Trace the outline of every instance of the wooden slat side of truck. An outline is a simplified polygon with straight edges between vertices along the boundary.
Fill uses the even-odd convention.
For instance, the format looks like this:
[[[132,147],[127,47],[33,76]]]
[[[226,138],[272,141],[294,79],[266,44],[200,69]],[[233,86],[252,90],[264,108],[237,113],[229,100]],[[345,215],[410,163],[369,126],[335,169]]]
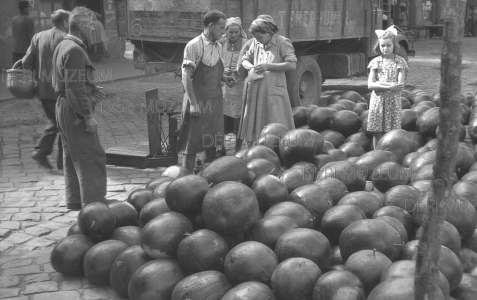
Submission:
[[[162,71],[174,71],[181,64],[185,44],[203,31],[203,17],[208,10],[215,9],[222,11],[229,17],[241,17],[246,32],[251,23],[258,15],[265,14],[272,16],[280,29],[279,34],[284,35],[292,41],[298,59],[296,71],[287,72],[287,84],[292,106],[313,104],[326,105],[319,102],[324,80],[334,78],[347,78],[366,75],[368,61],[377,54],[371,50],[376,41],[374,29],[382,29],[382,0],[117,0],[118,31],[120,36],[130,40],[135,46],[135,64],[137,68],[143,68],[147,65],[153,65]],[[413,51],[405,35],[400,34],[398,38],[401,48],[398,54],[406,58]]]

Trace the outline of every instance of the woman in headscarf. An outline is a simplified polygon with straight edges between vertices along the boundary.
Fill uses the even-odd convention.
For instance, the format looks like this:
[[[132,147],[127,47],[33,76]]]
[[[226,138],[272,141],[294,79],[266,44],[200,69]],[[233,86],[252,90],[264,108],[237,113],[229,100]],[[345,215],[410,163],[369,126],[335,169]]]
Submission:
[[[253,21],[249,30],[254,38],[247,52],[243,57],[242,65],[248,72],[248,77],[246,83],[245,106],[243,110],[241,123],[239,131],[239,137],[249,142],[258,142],[262,129],[267,125],[271,123],[278,123],[282,124],[289,130],[295,129],[293,118],[291,105],[287,90],[285,72],[296,69],[296,58],[294,49],[290,40],[283,36],[277,34],[279,29],[272,18],[267,15],[262,15]]]
[[[234,87],[223,86],[224,112],[224,134],[234,133],[236,137],[235,152],[240,151],[242,144],[242,140],[238,138],[238,132],[242,110],[244,81],[238,73],[237,63],[242,46],[246,43],[247,37],[246,33],[242,30],[242,20],[238,17],[228,18],[226,23],[224,39],[221,41],[222,45],[222,58],[224,66],[224,74],[230,76],[234,76],[237,83]]]

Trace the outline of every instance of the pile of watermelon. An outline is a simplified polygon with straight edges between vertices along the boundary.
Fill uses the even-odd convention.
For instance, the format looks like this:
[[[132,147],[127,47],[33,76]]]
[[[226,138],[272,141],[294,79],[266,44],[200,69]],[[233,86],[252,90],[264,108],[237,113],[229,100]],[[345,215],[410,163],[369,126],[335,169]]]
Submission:
[[[262,300],[266,299],[357,300],[413,299],[417,247],[423,232],[421,227],[426,211],[436,211],[428,193],[432,182],[439,132],[439,94],[431,95],[423,90],[403,91],[401,100],[403,109],[402,129],[387,132],[373,149],[372,134],[366,130],[369,94],[361,95],[355,92],[329,92],[322,95],[328,106],[295,107],[293,111],[296,129],[290,130],[279,124],[269,124],[262,131],[258,144],[230,156],[220,157],[195,174],[180,166],[168,167],[143,188],[132,191],[126,201],[87,204],[79,213],[77,223],[70,228],[68,236],[57,244],[50,255],[53,269],[68,276],[84,276],[95,285],[109,285],[122,297],[133,300],[146,299]],[[461,125],[454,130],[460,137],[452,194],[446,201],[447,214],[441,231],[440,259],[438,263],[440,299],[477,300],[477,167],[475,145],[477,138],[477,96],[465,93],[461,98]]]

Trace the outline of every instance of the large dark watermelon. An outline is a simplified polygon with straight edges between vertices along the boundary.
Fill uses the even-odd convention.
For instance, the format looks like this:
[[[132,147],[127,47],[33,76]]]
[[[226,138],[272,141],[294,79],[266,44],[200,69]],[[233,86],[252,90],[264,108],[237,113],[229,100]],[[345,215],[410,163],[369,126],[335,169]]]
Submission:
[[[226,276],[222,273],[217,271],[204,271],[189,276],[180,281],[173,290],[171,300],[188,300],[192,299],[197,300],[219,300],[229,291],[232,286],[227,280]]]
[[[104,285],[109,284],[110,272],[114,262],[119,255],[121,253],[129,247],[126,243],[116,240],[109,240],[98,243],[89,249],[84,258],[83,265],[86,279],[93,284],[98,285]]]
[[[382,163],[387,162],[397,162],[397,158],[395,154],[389,151],[381,150],[373,150],[366,153],[361,156],[355,161],[355,165],[358,166],[360,171],[366,173],[367,170],[367,178],[371,178],[372,173],[373,173],[375,168]]]
[[[286,201],[285,202],[281,202],[269,208],[264,215],[264,217],[281,215],[282,216],[287,216],[294,220],[299,228],[308,228],[313,229],[315,225],[315,219],[312,213],[304,206],[294,202]]]
[[[324,299],[331,300],[338,299],[342,299],[342,297],[347,297],[343,299],[358,300],[364,300],[366,298],[363,285],[357,276],[348,271],[340,270],[341,271],[333,270],[322,275],[316,282],[313,292],[313,300]],[[342,294],[346,291],[344,295]]]
[[[129,300],[147,300],[170,299],[174,288],[180,281],[186,277],[186,275],[181,268],[177,261],[170,259],[155,259],[139,267],[134,273],[129,282],[128,288]]]
[[[224,267],[226,276],[230,283],[234,285],[250,281],[256,281],[270,285],[272,275],[279,262],[276,255],[273,250],[261,243],[252,241],[248,241],[240,244],[230,250],[225,259]]]
[[[232,156],[224,156],[218,158],[211,163],[202,171],[201,176],[205,178],[209,184],[212,184],[213,186],[225,181],[235,181],[244,183],[244,184],[248,182],[248,170],[245,161],[239,158]],[[273,152],[270,148],[264,147],[269,150]]]
[[[261,211],[264,212],[269,208],[274,205],[281,202],[286,201],[288,196],[288,190],[287,185],[283,182],[277,177],[273,175],[264,175],[257,178],[252,185],[252,189],[256,196]]]
[[[67,276],[79,276],[84,274],[83,263],[84,257],[90,248],[94,246],[94,242],[89,238],[82,234],[73,234],[59,241],[59,243],[55,246],[51,252],[50,259],[51,264],[54,270]]]
[[[383,206],[381,202],[378,197],[370,192],[362,191],[356,191],[346,195],[338,202],[337,206],[344,205],[354,205],[360,208],[365,214],[367,218],[371,218],[376,211]]]
[[[415,292],[414,285],[415,277],[407,277],[405,278],[393,278],[382,282],[374,288],[368,296],[367,300],[381,300],[385,299],[390,300],[397,300],[414,299]],[[432,300],[445,300],[446,298],[440,289],[439,290],[438,298]]]
[[[369,294],[380,282],[382,272],[392,264],[391,260],[385,255],[378,251],[374,250],[361,250],[354,253],[346,260],[345,266],[349,268],[360,280],[363,284],[366,294]]]
[[[328,178],[324,179],[317,179],[314,184],[327,190],[330,195],[333,202],[333,205],[336,205],[347,193],[348,195],[348,190],[346,186],[341,180],[333,178]]]
[[[348,137],[353,134],[359,131],[361,124],[361,120],[358,114],[352,111],[348,110],[344,110],[342,111],[338,111],[334,113],[330,123],[331,127],[331,130],[336,131],[342,134],[343,136]]]
[[[288,197],[288,201],[297,203],[302,205],[308,209],[311,212],[315,219],[315,228],[320,226],[322,217],[325,212],[333,206],[332,199],[328,191],[314,184],[308,184],[295,189]]]
[[[125,226],[114,229],[109,238],[108,239],[121,241],[125,243],[129,246],[138,245],[140,245],[141,237],[141,228],[137,226]]]
[[[277,240],[286,232],[292,229],[298,228],[298,226],[294,220],[287,216],[279,215],[273,215],[264,217],[258,220],[246,234],[245,239],[249,241],[254,241],[259,242],[264,244],[274,250]]]
[[[166,180],[161,182],[161,184],[156,185],[154,189],[155,190],[147,189],[137,189],[131,192],[128,196],[127,201],[135,207],[139,214],[141,210],[144,205],[150,201],[153,197],[154,192],[159,185],[166,182],[170,182],[170,180]]]
[[[314,137],[308,130],[302,129],[295,129],[288,132],[281,138],[280,143],[280,156],[283,161],[286,167],[290,167],[298,162],[306,161],[311,162],[313,158],[317,151],[317,145],[314,141]]]
[[[153,258],[169,258],[176,257],[178,245],[186,236],[194,231],[190,220],[182,214],[175,212],[167,212],[158,216],[146,224],[141,233],[141,246],[147,254]]]
[[[395,129],[385,133],[376,146],[375,150],[383,150],[392,152],[396,157],[396,162],[401,163],[405,156],[411,152],[412,152],[414,146],[410,143],[415,143],[411,139],[407,131],[400,129]]]
[[[358,207],[354,205],[341,205],[339,206],[335,206],[329,209],[323,216],[321,223],[320,229],[322,233],[326,236],[332,245],[337,245],[342,231],[349,225],[355,221],[360,220],[366,219],[366,216],[362,210]]]
[[[395,261],[399,257],[401,244],[401,238],[398,232],[390,225],[382,221],[373,219],[366,219],[353,222],[344,229],[339,238],[339,244],[342,257],[346,260],[353,254],[361,250],[371,250],[375,249],[388,257],[391,261]]]
[[[209,185],[206,179],[197,175],[186,175],[172,181],[167,187],[165,191],[165,200],[168,207],[172,210],[183,214],[187,216],[194,216],[201,213],[202,201],[206,194],[210,189]]]
[[[125,201],[117,201],[112,203],[108,204],[116,218],[116,228],[124,226],[138,226],[138,213],[134,206],[129,203]]]
[[[202,205],[202,214],[205,224],[212,230],[224,235],[236,235],[244,233],[251,228],[255,221],[259,219],[259,207],[257,199],[252,189],[242,183],[229,181],[230,182],[223,182],[213,187],[205,196]]]
[[[123,298],[128,298],[128,285],[131,278],[133,274],[139,267],[152,260],[142,249],[139,245],[137,245],[128,248],[119,254],[116,259],[113,263],[111,269],[109,279],[110,284],[114,291],[119,294]]]
[[[112,210],[106,204],[99,202],[93,202],[88,204],[80,210],[78,215],[77,222],[81,232],[91,238],[100,240],[108,236],[112,232],[115,227],[116,223],[116,218]]]
[[[439,124],[440,117],[439,116],[439,109],[438,107],[434,107],[427,110],[420,115],[417,120],[416,125],[416,130],[426,137],[436,137],[436,129]]]
[[[279,300],[298,299],[311,299],[315,283],[322,274],[322,272],[318,266],[309,259],[295,257],[297,258],[291,258],[284,261],[279,264],[273,273],[271,280],[271,286],[275,294]]]
[[[287,186],[288,193],[292,193],[296,189],[302,186],[314,183],[315,177],[314,171],[306,168],[291,168],[282,172],[279,176],[280,180]]]
[[[307,123],[310,129],[314,130],[318,132],[325,130],[330,129],[330,123],[332,116],[333,118],[334,110],[326,107],[320,107],[313,110],[309,113]]]
[[[331,255],[332,253],[330,244],[327,238],[321,233],[315,230],[302,228],[290,230],[282,235],[278,240],[275,247],[275,252],[280,262],[293,257],[300,257],[309,259],[319,266],[321,270],[326,270],[330,262]]]
[[[151,220],[163,213],[171,211],[166,202],[164,198],[157,198],[159,199],[154,199],[149,202],[144,206],[139,215],[139,226],[143,227]]]
[[[260,282],[250,281],[239,284],[232,288],[223,296],[221,300],[244,300],[242,299],[251,300],[277,300],[277,299],[273,292],[267,285]]]
[[[229,248],[226,242],[219,234],[207,229],[203,229],[196,231],[184,238],[179,244],[177,252],[177,258],[183,269],[185,271],[190,274],[210,270],[223,271],[223,266],[225,257],[229,251]]]
[[[347,161],[341,161],[337,162],[332,162],[327,164],[321,168],[318,172],[316,177],[317,181],[320,180],[324,180],[330,178],[338,179],[344,183],[347,188],[349,192],[359,191],[363,191],[365,189],[366,181],[366,172],[359,166],[351,162]]]

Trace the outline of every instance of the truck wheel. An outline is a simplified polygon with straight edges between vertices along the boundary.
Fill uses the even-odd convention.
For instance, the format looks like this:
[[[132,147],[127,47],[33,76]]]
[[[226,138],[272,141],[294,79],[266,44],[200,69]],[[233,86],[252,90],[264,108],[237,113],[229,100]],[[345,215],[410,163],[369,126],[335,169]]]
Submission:
[[[292,107],[299,106],[306,106],[312,104],[318,105],[321,96],[322,86],[322,78],[321,71],[317,62],[313,57],[298,57],[297,66],[294,71],[286,72],[287,78],[287,87]]]
[[[398,55],[404,58],[407,63],[408,61],[407,48],[402,44],[400,44],[400,47],[398,51],[397,50],[397,55]]]

